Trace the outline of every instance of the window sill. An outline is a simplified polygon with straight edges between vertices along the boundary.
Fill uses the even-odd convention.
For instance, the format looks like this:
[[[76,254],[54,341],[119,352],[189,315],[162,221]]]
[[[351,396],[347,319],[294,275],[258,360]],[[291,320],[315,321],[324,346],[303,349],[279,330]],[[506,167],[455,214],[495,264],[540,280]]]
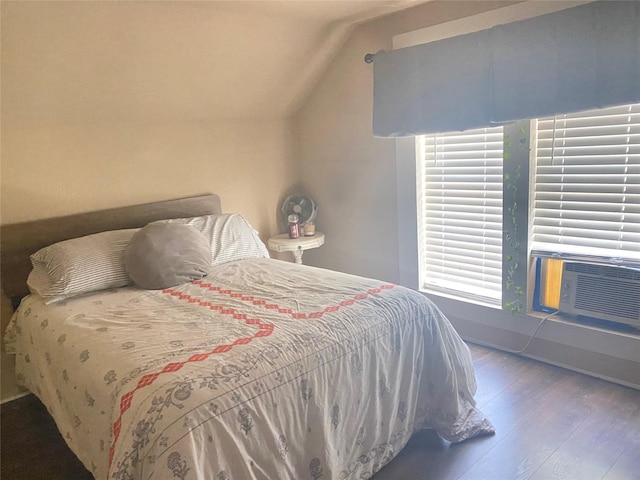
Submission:
[[[498,310],[501,310],[501,305],[498,303],[492,303],[480,297],[473,297],[458,295],[454,293],[444,292],[444,291],[426,288],[420,288],[419,291],[427,296],[433,296],[446,298],[460,302],[467,303],[484,307],[491,308]]]

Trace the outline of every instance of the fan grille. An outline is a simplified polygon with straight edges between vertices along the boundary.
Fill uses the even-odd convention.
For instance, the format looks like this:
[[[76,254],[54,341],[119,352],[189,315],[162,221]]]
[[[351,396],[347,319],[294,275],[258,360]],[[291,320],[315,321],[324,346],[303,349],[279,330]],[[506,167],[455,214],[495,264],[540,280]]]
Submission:
[[[285,219],[292,214],[298,215],[300,223],[303,224],[314,220],[317,213],[317,208],[314,202],[310,197],[302,195],[291,195],[284,200],[282,207],[282,213]]]

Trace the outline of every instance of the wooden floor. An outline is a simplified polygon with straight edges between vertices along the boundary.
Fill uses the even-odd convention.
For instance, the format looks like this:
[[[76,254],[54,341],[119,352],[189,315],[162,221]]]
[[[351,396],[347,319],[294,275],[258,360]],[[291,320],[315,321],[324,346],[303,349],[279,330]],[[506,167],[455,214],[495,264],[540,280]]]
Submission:
[[[454,446],[430,432],[416,434],[399,456],[377,474],[373,480],[465,479],[492,480],[530,479],[623,480],[640,479],[640,391],[624,387],[517,356],[471,344],[479,387],[476,397],[479,407],[493,421],[497,432],[495,436],[474,439]],[[1,409],[1,480],[91,480],[91,476],[67,448],[46,411],[32,395],[3,405]]]

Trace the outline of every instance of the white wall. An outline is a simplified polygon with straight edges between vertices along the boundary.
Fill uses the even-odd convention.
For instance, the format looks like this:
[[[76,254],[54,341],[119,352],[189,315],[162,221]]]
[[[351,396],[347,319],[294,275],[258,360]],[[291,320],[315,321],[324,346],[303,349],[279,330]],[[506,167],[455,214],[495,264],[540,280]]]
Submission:
[[[277,231],[276,212],[280,197],[293,180],[292,131],[286,121],[244,121],[211,121],[172,123],[134,123],[67,125],[37,125],[18,128],[2,127],[2,224],[181,197],[208,192],[219,193],[224,211],[243,213],[265,237]]]
[[[305,262],[394,282],[399,280],[399,252],[395,149],[395,140],[372,137],[372,65],[363,62],[364,54],[392,48],[392,36],[505,6],[512,2],[461,1],[452,2],[433,1],[362,25],[356,29],[335,59],[295,118],[297,134],[301,181],[319,205],[318,226],[327,236],[325,245],[320,249],[305,253]]]
[[[411,164],[414,160],[398,153],[412,153],[405,143],[372,137],[372,67],[362,61],[366,53],[391,49],[393,36],[505,6],[507,2],[432,2],[362,25],[356,29],[295,119],[302,182],[319,204],[318,227],[327,234],[324,247],[304,255],[306,263],[395,282],[405,278],[415,278],[417,256],[415,236],[405,235],[404,226],[415,221],[415,205],[410,204],[415,184],[415,169]],[[527,352],[532,357],[640,388],[640,340],[635,336],[553,319],[543,326]],[[541,319],[528,315],[512,315],[498,310],[441,297],[431,296],[465,338],[506,349],[517,350],[524,346]]]
[[[278,63],[281,54],[301,55],[286,39],[305,27],[229,3],[205,2],[2,2],[2,119],[1,224],[212,192],[220,194],[224,210],[244,213],[265,238],[277,231],[276,211],[280,198],[295,180],[292,131],[284,110],[290,99],[282,95],[285,69],[266,76],[263,62]],[[282,34],[264,44],[270,28]],[[305,45],[313,40],[314,30],[299,40]]]
[[[4,224],[215,192],[220,195],[223,211],[243,213],[265,239],[278,231],[276,212],[284,195],[296,181],[293,133],[290,120],[283,114],[292,98],[287,94],[281,96],[270,92],[286,90],[288,70],[282,69],[262,83],[252,72],[262,68],[272,48],[295,54],[287,38],[305,25],[282,30],[287,35],[264,42],[274,25],[249,12],[246,22],[234,12],[216,8],[212,2],[3,2],[0,7],[2,17],[0,222]],[[17,392],[11,373],[11,359],[2,354],[2,398]],[[3,333],[12,311],[2,294],[1,324]],[[233,65],[235,69],[223,70],[219,65]]]

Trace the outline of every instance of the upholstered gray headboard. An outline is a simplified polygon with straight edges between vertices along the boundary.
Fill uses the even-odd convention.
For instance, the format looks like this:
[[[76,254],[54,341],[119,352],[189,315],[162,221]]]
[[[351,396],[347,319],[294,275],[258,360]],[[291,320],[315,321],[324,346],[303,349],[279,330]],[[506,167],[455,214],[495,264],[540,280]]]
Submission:
[[[177,218],[221,213],[220,197],[214,194],[206,194],[196,196],[104,210],[0,226],[0,275],[2,291],[12,299],[21,297],[29,293],[26,280],[31,269],[30,255],[45,246],[64,240],[109,230],[141,227],[152,221],[170,218]]]

